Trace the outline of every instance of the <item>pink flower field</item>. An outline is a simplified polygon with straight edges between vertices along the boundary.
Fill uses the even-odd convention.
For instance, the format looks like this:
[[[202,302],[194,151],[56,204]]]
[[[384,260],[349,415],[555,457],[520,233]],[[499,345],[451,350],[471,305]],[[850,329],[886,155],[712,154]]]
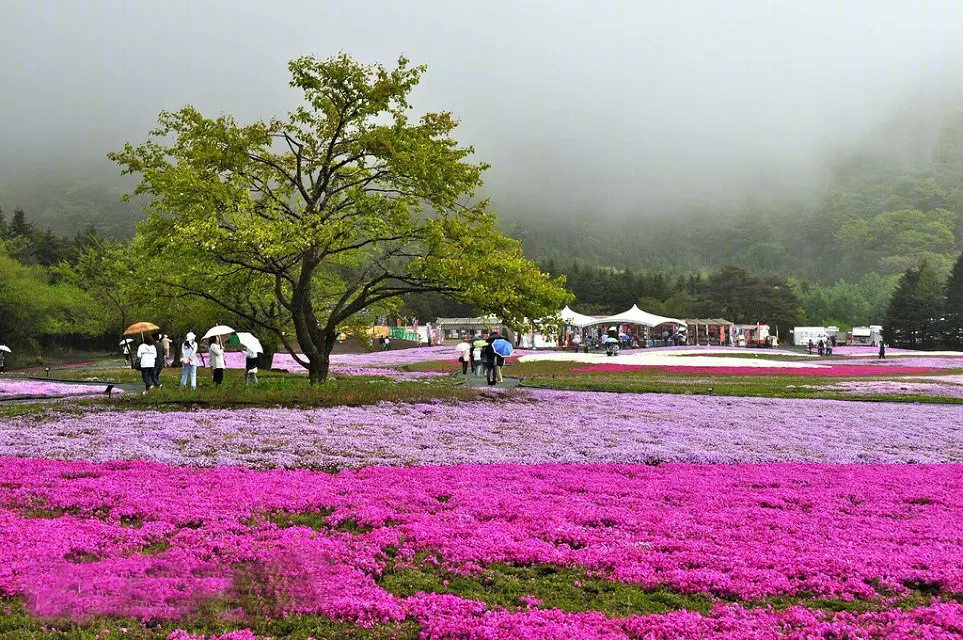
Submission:
[[[963,405],[903,404],[804,399],[713,397],[672,394],[620,394],[537,390],[523,393],[507,401],[408,403],[306,410],[283,408],[181,411],[88,411],[34,415],[0,421],[0,456],[97,461],[124,459],[208,467],[236,465],[258,468],[358,468],[375,465],[397,466],[483,464],[700,462],[704,463],[805,462],[860,463],[963,463]]]
[[[0,637],[84,640],[299,640],[337,638],[424,640],[571,639],[663,640],[960,638],[963,629],[963,404],[926,404],[914,395],[960,395],[959,357],[910,355],[881,362],[859,357],[788,372],[858,378],[820,387],[846,394],[899,394],[901,402],[527,390],[485,394],[472,401],[386,402],[368,406],[208,408],[177,403],[161,410],[114,405],[64,403],[5,414],[0,426]],[[334,357],[331,375],[408,378],[438,375],[403,370],[410,363],[453,358],[449,347]],[[679,367],[685,374],[779,374],[779,367],[741,367]],[[279,356],[279,368],[300,369],[288,356]]]
[[[598,374],[627,373],[650,371],[668,374],[700,375],[769,376],[775,375],[817,377],[905,376],[915,376],[939,374],[944,372],[944,367],[940,367],[938,363],[924,363],[920,366],[895,364],[891,360],[889,364],[876,366],[868,363],[829,364],[820,368],[787,367],[721,366],[680,366],[638,365],[611,363],[592,365],[572,369],[574,373]],[[951,362],[947,368],[963,367],[963,358]]]
[[[5,399],[19,397],[46,397],[102,394],[106,387],[101,385],[67,384],[47,381],[4,378],[0,378],[0,399]],[[114,393],[122,392],[118,389]]]
[[[231,600],[250,575],[258,576],[260,594],[286,615],[316,615],[362,625],[417,620],[425,638],[563,637],[624,638],[677,637],[705,638],[770,637],[815,637],[835,628],[836,637],[954,637],[963,630],[963,606],[935,602],[911,611],[836,615],[799,606],[780,611],[757,607],[776,597],[880,601],[905,598],[915,593],[938,594],[949,600],[963,593],[963,552],[958,535],[963,523],[963,469],[957,466],[684,465],[642,466],[497,465],[407,469],[376,468],[334,475],[306,471],[188,470],[138,462],[94,464],[5,459],[0,464],[0,551],[7,560],[0,569],[0,595],[23,598],[32,615],[81,619],[96,615],[128,616],[144,620],[178,619],[208,602]],[[578,569],[588,578],[697,596],[717,605],[705,614],[686,612],[612,619],[596,613],[562,613],[529,598],[514,611],[447,594],[444,588],[409,596],[386,589],[397,572],[426,572],[442,576],[481,576],[498,564]]]

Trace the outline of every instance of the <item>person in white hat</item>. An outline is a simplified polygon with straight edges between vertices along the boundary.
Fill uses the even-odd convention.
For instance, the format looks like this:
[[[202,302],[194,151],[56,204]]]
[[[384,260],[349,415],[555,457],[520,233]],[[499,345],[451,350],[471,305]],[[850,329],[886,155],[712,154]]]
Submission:
[[[211,341],[208,351],[209,355],[209,361],[213,376],[213,381],[216,387],[219,387],[223,380],[225,365],[224,351],[220,336],[214,336]]]
[[[197,353],[198,347],[195,341],[196,334],[192,332],[188,332],[181,347],[181,356],[182,372],[180,385],[183,387],[187,385],[188,377],[190,377],[191,388],[196,389],[197,368],[199,361]]]

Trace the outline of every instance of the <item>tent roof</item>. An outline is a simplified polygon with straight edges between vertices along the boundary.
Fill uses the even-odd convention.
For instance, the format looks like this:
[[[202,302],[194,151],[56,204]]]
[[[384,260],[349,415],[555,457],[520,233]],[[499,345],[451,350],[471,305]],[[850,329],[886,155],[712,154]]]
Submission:
[[[594,323],[598,318],[574,312],[567,306],[557,314],[566,324],[577,327],[583,327]]]
[[[684,321],[677,319],[660,316],[643,311],[636,306],[638,305],[633,305],[630,309],[619,314],[598,319],[594,319],[588,324],[592,325],[603,324],[634,324],[652,327],[667,323],[671,323],[681,325],[685,325]]]

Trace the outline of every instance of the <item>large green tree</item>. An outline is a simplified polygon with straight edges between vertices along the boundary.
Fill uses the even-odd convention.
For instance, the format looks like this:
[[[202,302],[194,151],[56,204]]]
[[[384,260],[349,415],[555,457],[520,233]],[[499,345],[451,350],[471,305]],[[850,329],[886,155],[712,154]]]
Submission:
[[[945,307],[946,339],[949,345],[959,348],[963,346],[963,253],[957,259],[951,271],[945,286]]]
[[[884,339],[894,346],[933,348],[942,338],[943,326],[942,315],[945,301],[943,285],[936,270],[928,261],[924,260],[918,268],[906,270],[900,278],[890,299],[884,329]]]
[[[171,287],[213,301],[275,336],[309,370],[312,383],[324,380],[339,327],[372,306],[422,292],[442,292],[515,323],[556,311],[569,297],[563,288],[523,257],[519,244],[498,232],[486,202],[472,200],[486,165],[471,162],[472,148],[460,146],[451,135],[457,124],[449,113],[429,113],[412,121],[408,98],[425,69],[400,58],[395,69],[362,65],[343,54],[330,59],[302,58],[290,62],[291,86],[302,91],[306,102],[285,118],[239,126],[230,116],[207,118],[191,107],[161,114],[149,141],[109,155],[127,172],[143,178],[135,193],[148,195],[148,220],[140,226],[135,243],[146,258],[164,265],[144,275]]]

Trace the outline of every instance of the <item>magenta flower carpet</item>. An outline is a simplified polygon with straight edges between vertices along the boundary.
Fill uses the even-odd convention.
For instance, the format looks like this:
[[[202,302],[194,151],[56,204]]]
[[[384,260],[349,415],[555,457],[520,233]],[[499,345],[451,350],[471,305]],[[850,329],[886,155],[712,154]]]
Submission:
[[[263,587],[288,615],[313,614],[364,625],[417,618],[425,627],[424,637],[559,637],[564,629],[602,638],[668,637],[677,630],[687,637],[734,638],[751,631],[771,638],[788,629],[811,635],[831,624],[851,637],[883,637],[897,631],[909,637],[947,638],[963,629],[963,606],[940,603],[912,611],[837,617],[800,608],[778,611],[754,606],[776,596],[875,600],[902,597],[921,589],[953,596],[963,593],[963,549],[958,538],[963,521],[963,469],[957,466],[684,465],[642,466],[497,465],[407,469],[371,469],[334,475],[305,471],[252,472],[243,469],[187,470],[140,462],[96,464],[4,459],[0,468],[0,552],[5,559],[0,572],[0,595],[23,598],[37,616],[81,618],[107,614],[148,620],[182,617],[205,601],[227,596],[244,573],[256,570]],[[719,602],[709,616],[687,613],[611,620],[599,615],[541,611],[533,597],[521,611],[491,609],[482,603],[433,592],[401,598],[382,586],[388,573],[425,566],[453,576],[482,574],[496,563],[577,568],[592,576],[648,588],[661,587]],[[291,514],[314,514],[311,527],[291,522]]]
[[[5,618],[36,620],[38,637],[58,638],[73,628],[96,640],[132,635],[160,640],[232,640],[354,638],[426,640],[595,639],[960,638],[963,627],[963,404],[943,404],[531,390],[472,402],[383,403],[364,407],[132,410],[66,405],[0,419],[0,632]],[[849,380],[826,386],[845,393],[928,393],[931,386],[956,395],[959,375],[896,381],[901,365],[846,362],[845,367],[888,372],[888,379]],[[359,359],[334,365],[346,375],[403,375],[402,363]],[[307,619],[341,627],[309,633]],[[642,600],[663,602],[662,609],[634,608]],[[262,634],[264,620],[290,621]],[[609,591],[622,609],[600,605]]]

